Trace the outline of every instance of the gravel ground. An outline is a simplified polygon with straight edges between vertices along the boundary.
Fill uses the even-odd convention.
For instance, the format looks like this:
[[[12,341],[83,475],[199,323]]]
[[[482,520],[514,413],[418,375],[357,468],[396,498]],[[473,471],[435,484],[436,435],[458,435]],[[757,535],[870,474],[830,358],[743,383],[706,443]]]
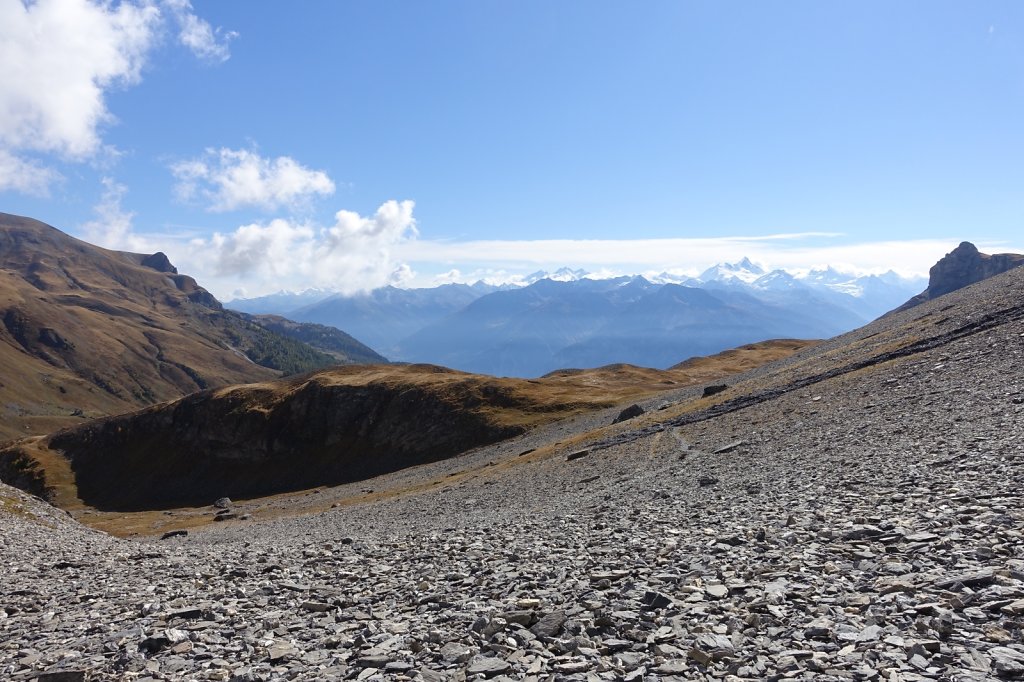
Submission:
[[[8,488],[1,489],[0,680],[160,679],[233,680],[396,679],[671,680],[675,679],[976,680],[1024,678],[1024,521],[1019,501],[1024,475],[1024,269],[1019,269],[805,351],[775,367],[731,380],[719,404],[699,413],[685,407],[701,393],[698,387],[647,401],[648,414],[609,428],[611,412],[580,418],[459,458],[365,483],[382,490],[457,475],[427,490],[307,516],[264,522],[231,522],[170,540],[122,541],[82,528],[62,513]]]

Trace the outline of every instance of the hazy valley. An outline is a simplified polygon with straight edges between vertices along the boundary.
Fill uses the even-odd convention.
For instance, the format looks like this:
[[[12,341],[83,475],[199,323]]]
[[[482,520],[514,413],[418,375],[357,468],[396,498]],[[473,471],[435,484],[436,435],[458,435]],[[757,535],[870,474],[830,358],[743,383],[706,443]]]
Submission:
[[[906,302],[924,287],[925,281],[891,274],[856,277],[829,268],[807,272],[798,277],[781,270],[768,271],[744,258],[736,263],[713,266],[694,279],[663,274],[652,281],[639,276],[594,280],[581,271],[536,272],[527,279],[528,285],[449,284],[427,289],[400,289],[388,286],[366,294],[349,296],[325,293],[279,294],[258,299],[232,301],[227,306],[248,312],[282,314],[298,320],[340,327],[396,361],[437,363],[460,370],[503,376],[535,377],[560,368],[598,366],[620,362],[665,369],[686,357],[711,353],[769,338],[824,338],[853,329]]]

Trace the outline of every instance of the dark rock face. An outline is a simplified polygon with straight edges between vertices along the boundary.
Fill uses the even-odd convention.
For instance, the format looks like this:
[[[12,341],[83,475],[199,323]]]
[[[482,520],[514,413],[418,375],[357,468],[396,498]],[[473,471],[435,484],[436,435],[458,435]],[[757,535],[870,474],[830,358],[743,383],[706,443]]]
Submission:
[[[639,404],[633,404],[622,410],[612,423],[615,424],[637,417],[645,413],[645,411]]]
[[[26,452],[22,448],[15,446],[6,450],[0,458],[0,480],[31,494],[44,499],[49,497],[45,474],[37,462]]]
[[[905,310],[927,301],[997,275],[1024,264],[1024,255],[1007,253],[990,255],[981,253],[972,243],[965,241],[930,268],[928,289],[911,299],[897,310]]]
[[[102,509],[152,509],[181,504],[209,504],[210,498],[254,496],[357,480],[454,455],[476,446],[501,440],[522,432],[523,428],[495,424],[473,406],[496,401],[470,385],[456,385],[445,395],[412,386],[398,390],[384,385],[338,386],[313,379],[293,386],[286,397],[270,392],[199,392],[172,405],[100,420],[54,434],[52,444],[71,460],[81,498]]]
[[[145,257],[141,262],[142,265],[164,273],[178,274],[177,268],[173,266],[164,252],[158,252]]]
[[[186,294],[187,299],[192,302],[207,308],[218,311],[223,310],[222,304],[209,292],[205,289],[199,286],[193,278],[186,275],[175,275],[172,279],[178,290]]]
[[[717,385],[712,385],[706,386],[703,390],[702,397],[709,397],[722,392],[726,390],[729,387],[725,384],[721,384]]]

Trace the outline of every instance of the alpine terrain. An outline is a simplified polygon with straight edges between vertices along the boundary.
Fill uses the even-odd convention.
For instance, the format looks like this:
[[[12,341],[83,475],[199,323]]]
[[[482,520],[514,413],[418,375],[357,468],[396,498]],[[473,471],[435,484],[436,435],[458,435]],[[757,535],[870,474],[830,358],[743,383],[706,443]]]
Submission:
[[[983,680],[1024,678],[1024,521],[1018,498],[1024,481],[1024,268],[1014,268],[920,302],[816,345],[785,342],[754,346],[660,371],[615,364],[595,371],[564,370],[536,380],[493,379],[432,366],[345,368],[218,389],[9,444],[0,456],[5,479],[31,492],[0,486],[0,677],[13,680],[728,680]]]

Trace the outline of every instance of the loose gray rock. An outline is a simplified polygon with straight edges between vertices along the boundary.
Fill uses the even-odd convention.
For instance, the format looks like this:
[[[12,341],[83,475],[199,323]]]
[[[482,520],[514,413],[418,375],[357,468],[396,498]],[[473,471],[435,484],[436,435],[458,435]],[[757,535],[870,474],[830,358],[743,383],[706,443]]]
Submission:
[[[563,611],[555,611],[540,618],[538,622],[529,629],[535,636],[540,637],[552,638],[557,636],[561,631],[567,619],[567,614]]]
[[[512,667],[508,662],[500,658],[477,656],[470,663],[465,672],[470,675],[483,675],[487,677],[506,673],[510,671]]]
[[[624,408],[612,422],[613,424],[617,424],[639,416],[645,413],[645,411],[639,404],[633,404],[625,408]]]

